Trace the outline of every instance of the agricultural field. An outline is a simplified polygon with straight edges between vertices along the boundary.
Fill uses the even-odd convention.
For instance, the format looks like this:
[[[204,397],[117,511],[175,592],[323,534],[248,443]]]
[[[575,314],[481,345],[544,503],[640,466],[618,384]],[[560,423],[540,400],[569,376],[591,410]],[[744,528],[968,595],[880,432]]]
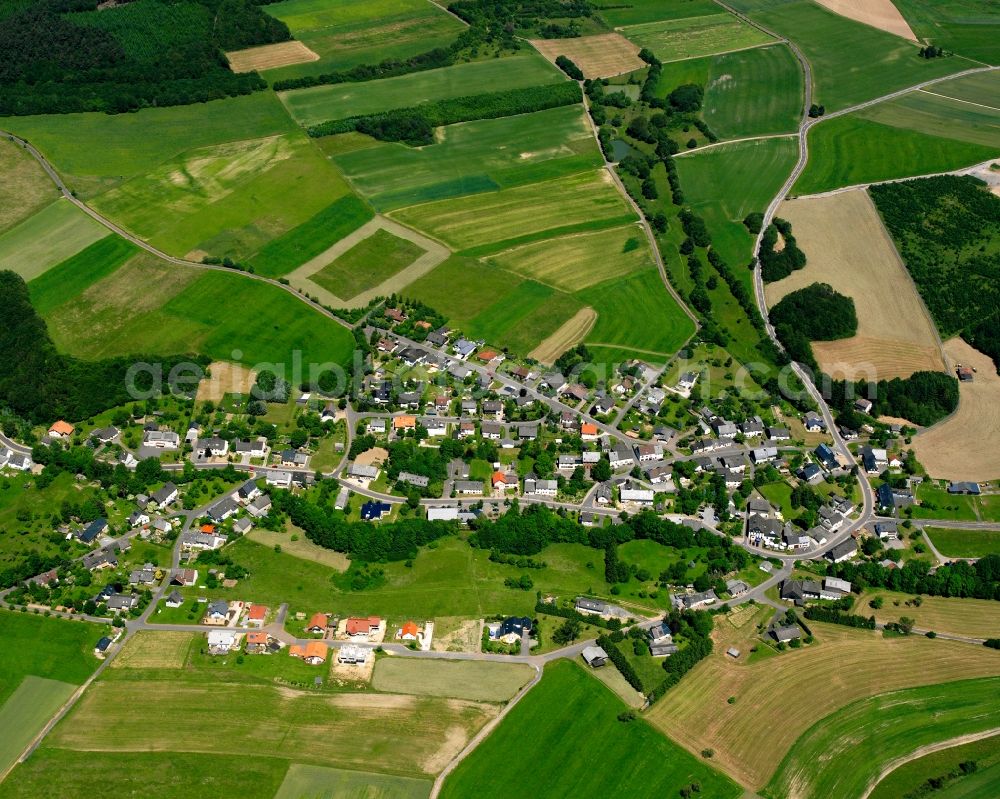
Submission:
[[[360,293],[381,283],[412,263],[425,252],[417,244],[394,235],[383,228],[378,228],[368,237],[363,239],[311,276],[312,281],[345,300],[352,299]]]
[[[0,708],[0,728],[5,731],[0,744],[0,774],[5,773],[48,722],[73,694],[77,687],[72,684],[29,675],[24,678],[12,694],[8,696]]]
[[[665,64],[658,85],[658,94],[665,96],[682,84],[695,83],[704,87],[705,95],[702,112],[703,119],[721,139],[795,132],[802,114],[803,77],[801,68],[788,47],[778,44]]]
[[[936,329],[869,196],[863,189],[826,196],[785,201],[777,215],[791,222],[796,241],[808,259],[806,267],[781,280],[767,285],[765,290],[768,306],[773,307],[787,294],[817,282],[827,283],[840,293],[854,300],[858,321],[857,335],[847,339],[813,343],[813,350],[818,362],[825,372],[838,379],[886,379],[908,376],[917,371],[943,371],[945,366]],[[843,235],[848,228],[852,235]]]
[[[6,139],[0,139],[0,169],[5,177],[0,189],[0,234],[40,211],[58,197],[58,191],[36,160],[18,145]]]
[[[919,629],[983,639],[1000,636],[1000,603],[990,600],[948,597],[922,596],[919,606],[905,603],[914,599],[914,595],[871,588],[857,599],[853,612],[867,617],[873,615],[880,622],[896,622],[903,615],[914,619]],[[879,609],[872,609],[869,603],[876,598],[882,598],[883,606]],[[975,536],[985,531],[967,531]]]
[[[925,532],[940,554],[949,558],[978,558],[993,554],[1000,554],[1000,532],[988,530],[973,530],[951,529],[944,527],[926,527]]]
[[[66,199],[59,199],[39,211],[0,235],[0,268],[13,270],[29,281],[102,238],[109,236],[110,231]]]
[[[621,32],[640,47],[648,47],[662,62],[667,62],[753,47],[773,41],[771,37],[745,23],[728,13],[711,13],[702,16],[653,22],[625,27]]]
[[[319,56],[319,60],[271,71],[266,77],[275,80],[330,72],[364,64],[375,64],[389,58],[405,58],[440,47],[448,46],[464,28],[463,24],[434,4],[419,0],[345,0],[335,3],[324,0],[286,0],[266,6],[264,11],[286,23],[294,37]]]
[[[977,797],[997,795],[1000,791],[1000,749],[996,735],[975,742],[954,746],[929,754],[925,754],[895,768],[878,783],[871,795],[871,799],[891,799],[910,794],[931,779],[941,778],[953,771],[960,771],[959,764],[974,761],[978,765],[975,773],[950,780],[935,792],[936,799],[973,799]]]
[[[531,40],[531,44],[544,56],[553,62],[561,55],[566,56],[578,66],[587,79],[610,77],[634,71],[642,68],[647,65],[638,57],[639,47],[618,33],[607,33],[581,37],[557,39],[539,39]]]
[[[301,350],[304,363],[345,362],[353,348],[353,337],[345,327],[302,306],[301,302],[283,289],[223,271],[206,271],[164,263],[143,252],[46,314],[50,333],[62,352],[91,359],[115,355],[200,352],[216,360],[234,360],[235,349],[246,364],[264,361],[287,364],[293,350]],[[158,287],[154,294],[147,290],[151,283]]]
[[[916,42],[917,39],[906,20],[891,0],[816,0],[824,7],[836,13],[853,20],[906,39]]]
[[[863,796],[884,770],[922,748],[997,728],[1000,717],[1000,678],[960,681],[881,694],[849,705],[819,721],[802,736],[768,785],[765,794],[772,797],[798,796],[807,799],[835,796]]]
[[[996,675],[999,655],[983,647],[921,637],[885,638],[878,633],[811,622],[816,641],[807,647],[765,658],[735,661],[726,655],[722,644],[685,676],[682,689],[669,692],[646,714],[649,721],[691,751],[714,748],[713,762],[739,782],[757,791],[766,784],[801,735],[823,717],[860,699],[900,689]],[[782,718],[782,724],[768,727],[768,747],[760,747],[760,718]],[[837,674],[836,681],[816,681],[816,674]],[[782,691],[775,691],[773,685],[783,685]]]
[[[89,286],[112,273],[126,261],[138,253],[140,248],[119,236],[107,235],[29,281],[28,286],[33,307],[40,315],[45,316],[60,305],[85,291]]]
[[[341,83],[280,92],[279,96],[291,115],[300,125],[309,126],[327,121],[415,106],[421,103],[483,93],[493,87],[502,87],[506,90],[559,83],[567,78],[538,54],[525,54],[479,62],[462,63],[447,67],[361,83]]]
[[[367,799],[426,799],[432,786],[430,781],[410,777],[394,776],[300,764],[292,764],[273,799],[346,799],[356,797]]]
[[[357,191],[366,197],[378,211],[385,212],[416,204],[547,180],[601,166],[602,160],[582,106],[573,105],[504,118],[466,122],[437,128],[434,145],[414,148],[399,143],[379,142],[364,136],[362,146],[337,153],[340,143],[354,140],[359,134],[346,134],[320,139],[320,146],[330,150],[332,159]]]
[[[112,669],[180,669],[185,666],[192,644],[200,638],[197,634],[180,632],[148,631],[138,631],[128,642],[111,664]]]
[[[402,657],[388,657],[377,660],[372,680],[373,687],[382,692],[444,697],[477,701],[507,702],[535,675],[533,667],[523,664],[511,664],[492,662],[432,660]]]
[[[615,718],[627,708],[609,689],[583,672],[581,665],[562,661],[547,666],[541,683],[532,689],[478,748],[458,766],[445,782],[442,797],[509,796],[509,783],[494,778],[498,762],[532,762],[532,794],[539,797],[598,796],[614,791],[628,796],[673,795],[693,782],[700,783],[703,795],[723,799],[740,796],[741,789],[705,763],[688,754],[657,733],[642,718],[624,725]],[[594,768],[565,768],[567,763],[592,764]]]
[[[719,13],[719,6],[712,0],[633,0],[628,4],[617,5],[600,8],[599,16],[610,25],[617,27],[671,19],[676,19],[714,14]]]
[[[303,63],[313,62],[319,60],[319,56],[300,41],[290,41],[271,44],[225,53],[233,72],[242,72],[263,71]]]
[[[773,31],[787,37],[798,45],[812,66],[815,90],[814,102],[824,105],[828,112],[843,109],[915,84],[977,66],[960,56],[928,60],[920,57],[918,45],[893,35],[834,13],[809,0],[733,0],[732,6]]]
[[[907,20],[910,26],[920,38],[964,56],[994,64],[1000,63],[1000,25],[995,16],[995,4],[990,0],[950,0],[944,3],[933,0],[893,0],[894,4]]]

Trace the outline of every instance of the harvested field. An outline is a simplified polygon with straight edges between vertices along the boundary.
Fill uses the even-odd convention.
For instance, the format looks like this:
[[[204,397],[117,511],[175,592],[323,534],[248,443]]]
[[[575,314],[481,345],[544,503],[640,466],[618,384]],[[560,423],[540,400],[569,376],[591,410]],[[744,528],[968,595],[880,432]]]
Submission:
[[[842,16],[915,42],[917,38],[907,22],[891,0],[816,0],[819,4]]]
[[[404,658],[385,658],[378,661],[372,683],[377,690],[389,692],[493,702],[504,702],[514,696],[520,688],[532,678],[535,669],[525,664],[511,664],[487,661],[431,660],[402,657]]]
[[[345,572],[350,565],[350,560],[345,554],[317,545],[305,538],[303,533],[298,532],[299,539],[293,542],[290,536],[279,532],[267,530],[257,527],[246,534],[246,538],[270,548],[280,544],[282,553],[298,558],[322,564],[340,572]]]
[[[248,394],[256,381],[256,372],[242,365],[226,361],[215,361],[208,365],[208,376],[199,383],[196,400],[201,401],[210,400],[216,402],[223,400],[226,394]]]
[[[597,320],[597,313],[591,308],[587,307],[580,310],[570,319],[563,324],[557,331],[546,339],[528,354],[528,358],[533,358],[546,365],[550,365],[564,352],[584,340]]]
[[[943,370],[945,366],[939,347],[935,328],[910,277],[866,192],[857,190],[824,197],[804,198],[784,202],[778,215],[791,222],[796,239],[808,258],[807,266],[788,277],[766,287],[767,303],[772,307],[787,294],[816,282],[829,283],[835,290],[854,299],[859,322],[857,335],[846,340],[813,343],[814,354],[824,371],[835,377],[883,379],[908,376],[918,370]]]
[[[1000,637],[1000,602],[965,598],[922,596],[920,606],[906,606],[906,602],[913,599],[915,595],[876,589],[871,589],[862,594],[855,603],[853,613],[867,616],[874,615],[879,622],[896,622],[902,616],[913,618],[918,628],[938,632],[978,638]],[[883,607],[877,610],[871,608],[869,602],[877,597],[883,598]],[[970,531],[975,535],[982,531]]]
[[[565,55],[577,65],[587,78],[595,78],[608,77],[633,71],[644,67],[645,63],[638,57],[639,47],[616,32],[598,35],[561,39],[538,39],[529,41],[540,53],[552,62],[560,55]]]
[[[13,142],[3,139],[0,143],[0,172],[5,176],[0,186],[0,232],[4,231],[40,210],[58,197],[58,192],[40,165],[34,158]]]
[[[311,50],[300,41],[293,40],[225,53],[233,72],[241,73],[255,71],[261,71],[319,60],[319,55]]]
[[[950,368],[955,368],[958,364],[971,365],[977,370],[974,381],[959,383],[959,407],[953,415],[934,426],[923,431],[913,438],[913,448],[920,462],[932,477],[954,480],[986,480],[1000,477],[1000,459],[996,456],[1000,448],[1000,379],[991,359],[976,350],[959,337],[947,341],[944,346]]]
[[[180,632],[139,631],[128,643],[111,664],[111,668],[120,669],[141,669],[145,668],[168,669],[180,669],[185,665],[190,645],[196,634]]]
[[[712,762],[743,784],[756,790],[765,784],[802,734],[820,719],[858,699],[898,689],[996,674],[999,662],[996,652],[955,642],[914,637],[885,639],[878,633],[812,622],[816,644],[749,663],[729,658],[720,644],[647,714],[648,720],[694,753],[710,747],[716,750]],[[782,723],[767,726],[767,746],[761,746],[761,719],[780,718]],[[816,674],[825,675],[822,681],[816,681]],[[727,703],[729,697],[736,697],[734,704]]]

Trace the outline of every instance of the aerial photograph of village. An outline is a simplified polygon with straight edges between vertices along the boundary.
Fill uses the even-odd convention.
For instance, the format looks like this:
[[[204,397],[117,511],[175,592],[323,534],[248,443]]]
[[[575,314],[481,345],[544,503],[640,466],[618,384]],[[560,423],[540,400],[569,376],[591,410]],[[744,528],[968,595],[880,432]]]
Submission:
[[[1000,799],[1000,3],[996,0],[0,0],[0,799]]]

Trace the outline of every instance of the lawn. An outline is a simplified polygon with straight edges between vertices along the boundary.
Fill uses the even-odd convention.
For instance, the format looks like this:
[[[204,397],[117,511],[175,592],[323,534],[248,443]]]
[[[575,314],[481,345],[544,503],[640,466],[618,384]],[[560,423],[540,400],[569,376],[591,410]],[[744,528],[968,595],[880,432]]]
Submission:
[[[757,791],[768,782],[798,738],[820,719],[857,700],[899,689],[996,675],[1000,657],[995,651],[950,641],[928,639],[921,636],[885,638],[878,633],[812,622],[815,644],[749,663],[728,658],[721,643],[648,713],[649,721],[690,750],[715,749],[713,762],[743,784]],[[782,723],[768,726],[766,748],[761,746],[761,719],[780,718]],[[818,679],[817,675],[836,675],[836,679]]]
[[[862,796],[867,786],[877,778],[882,768],[920,747],[997,727],[1000,720],[1000,676],[988,679],[967,680],[886,693],[855,702],[820,720],[800,737],[767,786],[765,794],[776,799],[792,795],[806,799],[837,796]]]
[[[395,211],[388,215],[423,231],[457,250],[479,247],[494,252],[521,242],[558,234],[568,228],[581,231],[605,228],[618,221],[632,221],[634,216],[603,170],[592,170],[539,183],[461,198],[427,203]]]
[[[32,305],[40,315],[45,316],[64,303],[79,295],[96,282],[110,275],[130,258],[139,252],[139,247],[116,235],[109,235],[98,240],[30,281],[28,286]]]
[[[351,562],[346,555],[320,546],[307,539],[301,531],[295,528],[298,539],[293,541],[291,535],[267,530],[257,527],[245,535],[248,539],[266,547],[280,546],[281,552],[299,559],[316,563],[329,567],[338,572],[346,571]]]
[[[448,697],[475,701],[505,702],[514,696],[534,675],[534,669],[529,665],[486,661],[434,660],[400,657],[381,658],[376,664],[371,684],[378,691],[425,696]]]
[[[290,132],[295,128],[279,101],[270,93],[262,92],[246,96],[213,101],[209,103],[146,109],[133,113],[112,115],[100,113],[8,117],[0,120],[0,129],[11,131],[31,142],[50,160],[70,187],[86,197],[128,178],[151,171],[155,167],[187,150]]]
[[[874,615],[879,622],[895,622],[902,616],[913,618],[918,628],[943,633],[979,638],[1000,637],[1000,602],[967,598],[922,596],[920,606],[907,606],[906,602],[913,600],[915,595],[876,589],[870,589],[860,596],[855,603],[854,613],[866,616]],[[882,608],[877,610],[871,609],[869,602],[878,596],[883,602]]]
[[[58,197],[58,191],[38,162],[18,145],[3,138],[0,142],[0,172],[5,176],[0,188],[0,234],[39,211]]]
[[[923,519],[936,519],[960,521],[978,521],[977,508],[981,508],[983,500],[973,496],[957,494],[949,494],[946,488],[934,481],[924,480],[917,489],[916,496],[919,503],[912,508],[914,518]]]
[[[169,354],[197,351],[217,360],[241,360],[247,365],[261,362],[290,363],[293,351],[300,351],[303,363],[347,362],[353,347],[353,339],[348,329],[307,308],[300,301],[279,288],[227,272],[210,272],[167,264],[143,253],[46,316],[50,331],[60,350],[85,358],[144,353]]]
[[[413,242],[398,237],[381,227],[370,236],[360,241],[330,263],[310,276],[311,280],[341,299],[348,300],[384,282],[419,258],[425,251]]]
[[[641,47],[649,47],[661,61],[666,62],[752,47],[772,41],[772,37],[745,23],[728,13],[710,13],[702,16],[653,22],[626,27],[621,32]]]
[[[723,799],[740,795],[740,788],[654,731],[642,718],[624,725],[615,718],[627,708],[606,686],[591,678],[575,663],[562,661],[547,666],[541,683],[530,691],[490,736],[446,779],[442,797],[503,797],[510,795],[509,781],[494,779],[498,762],[530,762],[533,797],[598,796],[614,793],[625,796],[673,796],[693,782],[699,782],[703,795]]]
[[[93,205],[108,217],[167,253],[200,261],[202,254],[244,260],[273,239],[303,224],[351,191],[313,142],[300,132],[278,136],[245,140],[189,149],[96,198]]]
[[[993,64],[1000,62],[1000,22],[996,15],[996,6],[993,0],[916,0],[894,0],[895,5],[907,20],[918,37],[967,57]]]
[[[41,275],[50,268],[81,251],[96,241],[109,235],[109,230],[65,199],[59,199],[0,235],[0,269],[13,270],[29,281]]]
[[[975,65],[962,58],[923,59],[919,55],[919,46],[888,33],[838,15],[809,0],[733,0],[731,5],[777,33],[786,36],[798,45],[812,66],[815,91],[814,102],[824,105],[828,112],[841,109],[941,76],[964,70]]]
[[[910,795],[930,779],[939,778],[959,769],[959,763],[975,761],[978,768],[974,774],[947,781],[943,786],[932,794],[936,799],[976,799],[982,797],[1000,795],[1000,741],[994,737],[950,748],[924,756],[896,768],[879,783],[871,795],[871,799],[894,799]]]
[[[472,121],[438,128],[435,144],[414,148],[398,143],[367,141],[370,145],[331,156],[356,189],[367,197],[379,211],[387,211],[406,206],[550,179],[601,165],[601,157],[580,105],[574,105],[498,119]]]
[[[928,527],[924,530],[930,538],[935,547],[943,556],[951,558],[978,558],[993,554],[1000,554],[1000,531],[951,529],[935,527]]]
[[[658,93],[665,96],[678,86],[687,83],[697,83],[705,88],[702,117],[721,139],[792,132],[796,129],[802,114],[803,77],[801,68],[786,45],[776,45],[665,64],[658,87]]]
[[[77,686],[68,683],[27,675],[15,690],[0,706],[0,729],[4,730],[4,734],[0,739],[0,774],[4,773],[16,760],[27,746],[76,690]]]
[[[565,80],[565,76],[536,53],[526,53],[506,58],[466,63],[389,78],[358,83],[342,83],[281,92],[279,96],[295,120],[303,126],[312,126],[321,122],[415,106],[421,103],[483,93],[502,86],[506,90],[558,83]]]
[[[308,765],[292,764],[273,799],[424,799],[429,795],[432,785],[431,781],[399,776],[393,776]]]

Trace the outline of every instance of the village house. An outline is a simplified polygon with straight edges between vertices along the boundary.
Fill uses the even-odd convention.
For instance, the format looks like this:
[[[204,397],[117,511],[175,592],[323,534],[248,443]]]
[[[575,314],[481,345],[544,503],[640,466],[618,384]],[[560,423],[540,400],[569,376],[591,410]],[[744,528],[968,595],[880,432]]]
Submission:
[[[492,485],[494,490],[503,493],[512,490],[516,491],[519,486],[519,480],[516,473],[510,473],[495,471],[492,477]]]
[[[826,425],[822,417],[813,412],[806,413],[804,420],[804,427],[807,432],[826,432]]]
[[[551,479],[541,479],[532,474],[526,477],[524,483],[524,493],[527,495],[534,495],[556,497],[558,490],[558,481]]]
[[[675,608],[679,610],[694,610],[718,602],[718,597],[712,589],[706,591],[689,594],[680,594],[672,596],[672,602]]]
[[[252,458],[264,458],[267,454],[268,450],[267,441],[262,437],[246,441],[238,440],[234,443],[233,448],[235,454]]]
[[[263,626],[266,618],[268,609],[267,606],[256,604],[251,604],[247,610],[246,625],[259,628]]]
[[[454,483],[454,488],[457,493],[463,495],[480,495],[484,493],[484,485],[482,481],[463,480],[459,480]]]
[[[766,430],[768,439],[776,442],[785,441],[790,439],[790,432],[786,428],[773,426],[769,426]]]
[[[325,662],[328,654],[328,648],[324,642],[320,641],[309,641],[304,645],[294,644],[289,647],[289,656],[298,658],[311,665],[319,665]]]
[[[75,429],[73,425],[63,420],[58,420],[48,429],[48,435],[52,438],[59,439],[71,437]]]
[[[361,665],[368,661],[371,651],[369,648],[352,644],[348,644],[339,648],[337,657],[338,663],[349,665]]]
[[[380,631],[382,621],[379,617],[371,616],[366,618],[347,618],[346,623],[345,632],[348,637],[355,640],[368,640],[372,636],[377,636]]]
[[[325,614],[317,612],[313,614],[308,624],[305,628],[306,632],[314,634],[325,634],[329,624],[329,617]]]
[[[221,457],[225,456],[229,450],[229,442],[217,436],[198,439],[194,444],[193,449],[196,457],[206,458]]]
[[[270,470],[266,472],[265,480],[268,485],[287,489],[291,487],[292,479],[292,473],[284,470]]]
[[[178,488],[175,484],[168,482],[160,489],[154,492],[151,497],[152,500],[158,508],[162,509],[176,501],[179,495]]]

